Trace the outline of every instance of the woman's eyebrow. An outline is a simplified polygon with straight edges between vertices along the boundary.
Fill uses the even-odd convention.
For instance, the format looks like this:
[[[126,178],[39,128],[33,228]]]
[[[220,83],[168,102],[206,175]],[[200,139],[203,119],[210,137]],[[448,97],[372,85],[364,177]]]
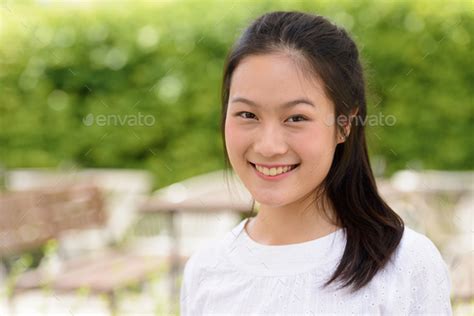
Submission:
[[[286,102],[280,105],[281,108],[286,108],[290,107],[295,106],[298,104],[305,104],[314,107],[316,106],[309,100],[305,98],[300,98],[298,99]],[[247,104],[254,107],[260,107],[260,105],[259,105],[253,101],[250,100],[242,97],[236,97],[231,100],[231,103],[235,103],[239,102]]]

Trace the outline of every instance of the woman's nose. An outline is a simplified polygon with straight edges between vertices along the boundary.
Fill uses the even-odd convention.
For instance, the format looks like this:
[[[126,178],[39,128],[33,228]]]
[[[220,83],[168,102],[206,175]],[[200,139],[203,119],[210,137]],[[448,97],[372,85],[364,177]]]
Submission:
[[[254,151],[264,157],[272,157],[276,155],[280,155],[285,154],[288,150],[288,146],[284,136],[281,131],[276,128],[269,127],[267,128],[262,128],[261,132],[257,134],[257,136],[254,142]]]

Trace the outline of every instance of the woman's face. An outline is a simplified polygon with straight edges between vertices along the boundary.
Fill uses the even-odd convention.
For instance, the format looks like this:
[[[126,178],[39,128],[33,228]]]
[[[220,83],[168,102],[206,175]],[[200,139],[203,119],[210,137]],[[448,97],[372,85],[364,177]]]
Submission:
[[[331,165],[338,140],[335,126],[327,119],[334,117],[334,106],[331,100],[325,95],[322,84],[318,79],[305,76],[290,57],[276,54],[249,56],[240,62],[232,76],[225,127],[226,148],[232,167],[257,202],[263,205],[279,207],[303,200],[311,195],[316,187],[325,179]]]

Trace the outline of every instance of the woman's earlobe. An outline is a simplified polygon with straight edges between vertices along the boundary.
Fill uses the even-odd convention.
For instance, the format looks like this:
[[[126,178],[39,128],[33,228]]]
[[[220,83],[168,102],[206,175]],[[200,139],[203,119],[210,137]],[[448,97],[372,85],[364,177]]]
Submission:
[[[338,140],[339,140],[338,143],[342,143],[345,142],[345,141],[347,137],[343,135],[339,135]]]

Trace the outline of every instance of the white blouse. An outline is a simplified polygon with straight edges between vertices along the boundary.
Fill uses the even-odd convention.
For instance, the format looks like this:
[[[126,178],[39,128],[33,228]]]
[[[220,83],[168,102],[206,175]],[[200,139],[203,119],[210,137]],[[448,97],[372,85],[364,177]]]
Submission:
[[[328,315],[332,314],[349,315],[452,315],[450,300],[450,278],[447,267],[435,245],[425,236],[405,226],[402,239],[390,262],[374,276],[368,284],[357,292],[351,294],[348,288],[336,290],[337,281],[325,288],[321,287],[335,269],[344,251],[346,240],[345,229],[341,228],[334,232],[320,238],[306,242],[286,245],[262,245],[251,239],[244,228],[247,218],[235,227],[222,239],[202,248],[192,255],[186,264],[184,271],[180,297],[181,315]]]

